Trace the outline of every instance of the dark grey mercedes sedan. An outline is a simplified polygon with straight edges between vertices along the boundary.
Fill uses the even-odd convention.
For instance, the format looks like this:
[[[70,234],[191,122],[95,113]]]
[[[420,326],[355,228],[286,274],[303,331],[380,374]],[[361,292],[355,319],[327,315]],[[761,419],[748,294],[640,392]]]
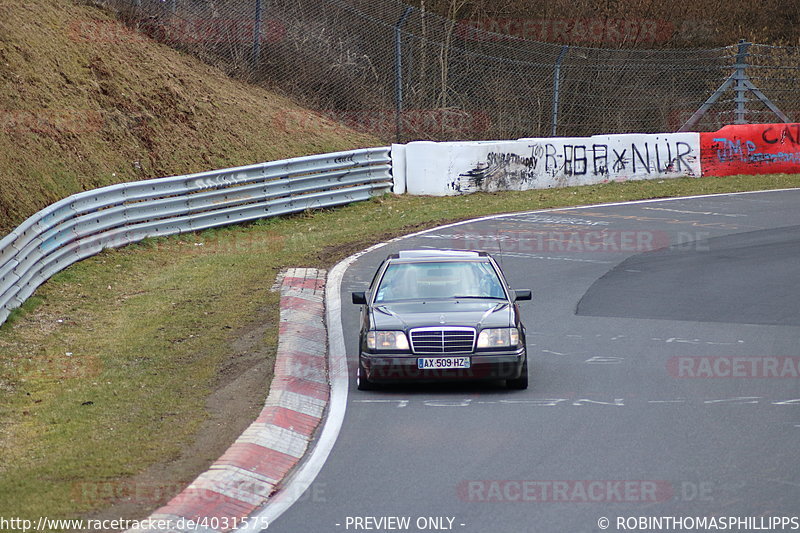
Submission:
[[[528,370],[524,328],[516,301],[531,299],[531,290],[510,290],[499,267],[489,253],[474,251],[429,250],[407,250],[388,256],[378,269],[367,292],[352,292],[352,303],[361,305],[360,349],[357,381],[359,390],[371,390],[381,383],[412,381],[487,380],[504,380],[510,389],[526,389],[528,385]]]

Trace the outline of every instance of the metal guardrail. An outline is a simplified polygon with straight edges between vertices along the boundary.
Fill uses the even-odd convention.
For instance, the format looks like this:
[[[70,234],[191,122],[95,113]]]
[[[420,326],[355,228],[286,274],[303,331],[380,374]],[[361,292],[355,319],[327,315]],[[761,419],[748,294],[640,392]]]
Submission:
[[[297,158],[187,175],[113,185],[76,194],[59,201],[33,215],[0,241],[0,324],[42,284],[53,275],[74,263],[108,248],[118,247],[152,237],[182,233],[315,208],[335,206],[363,200],[389,191],[392,185],[390,147],[380,147]]]

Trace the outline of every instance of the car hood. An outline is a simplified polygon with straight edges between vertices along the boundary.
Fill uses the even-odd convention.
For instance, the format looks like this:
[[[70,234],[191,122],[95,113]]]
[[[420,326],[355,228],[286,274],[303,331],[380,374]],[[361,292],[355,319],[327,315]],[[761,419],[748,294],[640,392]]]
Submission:
[[[493,327],[508,327],[514,325],[513,307],[507,302],[488,300],[437,300],[435,301],[419,301],[376,305],[372,310],[372,324],[374,329],[391,330],[404,330],[419,327],[459,326],[476,327],[480,321],[482,328]]]

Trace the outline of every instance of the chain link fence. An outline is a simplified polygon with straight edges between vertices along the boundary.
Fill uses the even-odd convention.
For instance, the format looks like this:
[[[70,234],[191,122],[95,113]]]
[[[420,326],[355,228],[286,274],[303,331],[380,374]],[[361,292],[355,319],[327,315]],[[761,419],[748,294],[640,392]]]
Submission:
[[[471,140],[584,135],[608,133],[677,131],[738,70],[790,119],[800,119],[800,48],[752,44],[743,56],[737,44],[721,48],[651,50],[589,47],[529,40],[514,34],[491,33],[469,22],[452,20],[393,0],[93,0],[121,15],[134,29],[221,68],[227,73],[284,92],[307,106],[350,127],[374,133],[383,140]],[[738,120],[753,123],[778,121],[774,113],[750,92],[730,90],[717,95],[711,107],[691,129],[707,132]],[[632,29],[622,21],[597,23],[578,20],[585,32],[594,32],[597,41],[621,39]],[[314,126],[312,116],[299,113],[278,118],[280,126],[299,133]]]

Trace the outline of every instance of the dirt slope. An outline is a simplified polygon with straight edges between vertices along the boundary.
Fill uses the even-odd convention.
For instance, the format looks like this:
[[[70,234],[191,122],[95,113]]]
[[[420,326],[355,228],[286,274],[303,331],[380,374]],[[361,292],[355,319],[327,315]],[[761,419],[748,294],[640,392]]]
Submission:
[[[76,1],[30,0],[23,2],[0,0],[0,231],[4,234],[37,210],[71,193],[112,183],[171,175],[377,144],[378,140],[348,131],[295,105],[290,99],[227,77],[220,71],[127,29],[105,11]]]

